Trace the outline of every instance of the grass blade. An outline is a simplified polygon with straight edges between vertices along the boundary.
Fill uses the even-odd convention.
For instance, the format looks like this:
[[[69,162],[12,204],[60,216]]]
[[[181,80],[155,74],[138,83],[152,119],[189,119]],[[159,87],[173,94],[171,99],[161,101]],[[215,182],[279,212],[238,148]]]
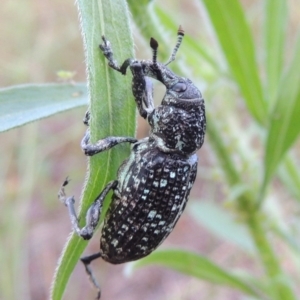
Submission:
[[[255,252],[255,247],[244,225],[233,220],[233,219],[228,212],[220,208],[217,204],[201,201],[203,202],[197,201],[199,202],[192,202],[188,207],[189,212],[196,222],[207,228],[209,231],[225,241],[229,242],[239,247],[243,250],[253,255]]]
[[[86,84],[82,83],[72,84],[49,84],[31,84],[21,85],[0,89],[0,132],[8,130],[24,124],[44,118],[66,110],[87,104],[87,93]]]
[[[287,73],[281,82],[278,97],[276,101],[274,109],[271,116],[268,134],[266,142],[265,157],[264,163],[265,169],[263,188],[264,190],[275,171],[279,163],[288,149],[292,146],[299,134],[300,130],[300,71],[300,38],[299,38],[295,49],[295,53],[289,69]]]
[[[283,61],[284,41],[285,41],[287,18],[287,2],[284,0],[266,0],[265,11],[266,16],[264,24],[265,24],[265,50],[267,81],[267,94],[269,106],[272,109],[272,105],[276,99],[277,91],[278,86],[282,71]]]
[[[262,299],[268,299],[259,289],[248,282],[245,281],[240,277],[231,272],[225,270],[212,262],[203,256],[187,251],[171,249],[173,250],[162,250],[153,252],[152,254],[143,259],[136,262],[132,265],[133,270],[148,265],[157,264],[165,266],[188,275],[217,284],[228,286],[239,290],[247,294],[254,296],[258,296]]]
[[[237,83],[249,110],[253,117],[260,123],[264,123],[266,116],[266,103],[264,102],[262,88],[258,72],[258,67],[256,61],[254,44],[253,39],[242,8],[240,2],[237,0],[231,0],[230,3],[222,0],[217,0],[213,1],[207,0],[202,0],[206,8],[222,49],[230,70]]]

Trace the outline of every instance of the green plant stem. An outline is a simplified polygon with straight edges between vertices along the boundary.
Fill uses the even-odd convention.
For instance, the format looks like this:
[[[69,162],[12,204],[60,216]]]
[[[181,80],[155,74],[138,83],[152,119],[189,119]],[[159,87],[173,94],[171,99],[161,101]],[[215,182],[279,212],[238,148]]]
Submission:
[[[213,147],[216,155],[222,167],[223,172],[224,170],[226,180],[231,187],[240,183],[240,178],[239,173],[235,166],[228,150],[218,129],[215,122],[213,122],[213,119],[209,113],[210,112],[206,112],[207,118],[207,127],[206,131],[209,138],[210,143]]]
[[[133,44],[129,20],[129,11],[125,0],[88,0],[77,0],[79,10],[84,43],[88,77],[88,87],[90,99],[89,109],[91,114],[90,125],[91,141],[92,143],[106,136],[134,136],[135,126],[135,104],[132,98],[130,76],[122,76],[110,68],[100,50],[101,36],[105,35],[113,46],[115,58],[121,61],[133,56]],[[106,184],[116,176],[116,171],[130,151],[130,145],[120,145],[115,148],[92,157],[88,161],[88,170],[84,187],[82,194],[78,217],[80,221],[80,225],[83,226],[87,210]],[[67,242],[59,262],[53,281],[51,292],[51,300],[61,300],[69,278],[87,244],[84,240],[73,233]],[[109,204],[109,196],[104,202],[99,224],[101,223]]]
[[[266,275],[268,276],[270,289],[269,289],[273,299],[283,300],[295,300],[297,299],[287,279],[287,277],[284,273],[280,265],[279,260],[274,251],[267,237],[266,231],[263,225],[263,219],[258,211],[251,213],[247,223],[251,234],[257,248],[257,250],[264,267]]]
[[[237,199],[237,208],[240,217],[245,220],[257,249],[261,261],[264,267],[264,269],[270,283],[269,293],[272,299],[281,300],[296,300],[292,287],[288,284],[286,275],[283,271],[281,267],[278,259],[267,236],[267,233],[263,225],[264,219],[261,215],[260,211],[257,210],[255,206],[256,200],[254,191],[245,190]],[[236,167],[220,133],[214,122],[209,122],[209,113],[208,116],[208,121],[207,132],[209,136],[210,142],[222,167],[224,174],[229,186],[233,187],[242,183],[240,179],[241,177]]]

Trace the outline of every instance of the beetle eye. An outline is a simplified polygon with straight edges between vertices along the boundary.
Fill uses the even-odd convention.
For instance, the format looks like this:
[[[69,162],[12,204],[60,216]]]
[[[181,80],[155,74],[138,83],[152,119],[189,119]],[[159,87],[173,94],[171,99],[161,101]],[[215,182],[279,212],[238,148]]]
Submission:
[[[181,93],[179,92],[183,92],[187,89],[187,85],[184,83],[180,82],[176,84],[172,87],[172,89],[173,91],[177,92]]]

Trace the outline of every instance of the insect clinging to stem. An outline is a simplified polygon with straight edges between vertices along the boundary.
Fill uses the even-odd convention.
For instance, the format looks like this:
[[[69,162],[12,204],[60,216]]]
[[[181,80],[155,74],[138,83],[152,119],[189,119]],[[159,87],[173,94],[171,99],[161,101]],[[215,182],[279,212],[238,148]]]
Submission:
[[[127,59],[120,67],[115,59],[110,42],[103,35],[100,49],[107,60],[110,67],[125,76],[128,66],[132,73],[132,91],[139,113],[150,125],[149,137],[139,140],[133,137],[120,137],[110,136],[102,139],[94,144],[90,144],[90,134],[88,129],[80,144],[86,156],[92,156],[125,142],[132,144],[130,156],[123,162],[119,168],[116,179],[109,182],[89,208],[86,215],[86,226],[80,228],[74,205],[75,197],[67,197],[65,193],[65,186],[69,183],[67,178],[63,184],[58,195],[60,200],[67,206],[74,231],[85,240],[91,239],[99,221],[103,202],[109,191],[113,192],[111,202],[102,227],[99,252],[81,259],[94,285],[98,289],[97,299],[100,299],[101,290],[91,271],[90,264],[93,260],[100,258],[112,264],[119,264],[139,259],[148,255],[160,245],[174,228],[186,205],[189,194],[196,178],[198,157],[195,153],[203,145],[206,125],[204,100],[200,92],[191,80],[175,74],[166,66],[174,60],[185,33],[180,25],[177,36],[177,42],[167,63],[163,64],[157,61],[158,43],[154,38],[149,39],[152,50],[152,60]],[[159,81],[166,86],[166,92],[160,106],[154,107],[151,77]],[[91,114],[87,113],[84,122],[88,125]]]

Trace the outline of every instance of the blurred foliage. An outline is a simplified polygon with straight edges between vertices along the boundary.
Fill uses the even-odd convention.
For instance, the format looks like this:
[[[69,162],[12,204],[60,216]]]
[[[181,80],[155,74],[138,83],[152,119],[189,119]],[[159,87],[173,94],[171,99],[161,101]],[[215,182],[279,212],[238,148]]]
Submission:
[[[261,2],[259,8],[264,16],[260,23],[262,35],[258,38],[264,43],[256,47],[247,18],[247,6],[243,7],[239,0],[232,0],[228,3],[221,0],[211,1],[202,0],[201,4],[205,11],[211,27],[215,33],[214,37],[220,51],[207,50],[204,56],[193,43],[186,42],[190,52],[199,53],[197,63],[186,64],[182,69],[182,73],[188,77],[194,76],[193,81],[198,79],[197,72],[211,52],[222,62],[226,76],[220,77],[218,68],[214,69],[215,75],[206,87],[204,94],[207,101],[208,119],[207,134],[213,150],[217,158],[230,194],[230,208],[239,220],[247,226],[257,251],[257,258],[263,264],[265,275],[259,279],[266,284],[256,288],[268,299],[297,299],[294,288],[298,285],[283,268],[283,261],[277,252],[273,240],[269,235],[272,225],[281,231],[279,222],[267,208],[267,200],[277,192],[272,189],[271,181],[280,163],[291,180],[284,179],[284,188],[294,193],[300,186],[292,183],[299,183],[300,173],[292,152],[287,154],[298,137],[300,129],[300,78],[299,74],[300,62],[300,28],[298,23],[291,31],[294,51],[290,54],[292,58],[289,62],[285,56],[286,30],[288,26],[288,5],[292,4],[282,0]],[[134,19],[144,35],[157,23],[165,29],[160,32],[166,32],[176,28],[176,17],[172,23],[163,17],[163,9],[158,4],[148,8],[149,17],[141,21],[135,1],[129,1]],[[227,226],[211,209],[210,216],[201,219],[210,228],[222,228],[222,232],[227,229],[234,232],[234,226]],[[163,255],[154,254],[135,264],[140,266],[151,263],[164,263]],[[172,252],[164,255],[169,267],[177,269],[178,259],[175,254],[172,262]],[[296,250],[291,244],[297,244],[297,238],[291,243],[286,239],[280,239],[289,252]],[[294,233],[284,228],[290,241]],[[227,100],[228,95],[234,99],[234,105]],[[207,40],[198,38],[199,45]],[[204,214],[193,214],[199,219]],[[201,210],[201,206],[195,207],[193,211]],[[160,41],[164,42],[168,39],[161,37]],[[195,255],[187,252],[186,257]],[[208,280],[204,273],[201,278]],[[181,49],[182,57],[186,52]],[[228,284],[225,280],[218,283]],[[256,298],[263,299],[257,293]],[[273,235],[279,235],[274,230]],[[295,163],[286,165],[290,161]],[[299,243],[296,248],[299,252]],[[240,104],[244,104],[242,110]],[[214,222],[209,221],[212,217]]]
[[[193,219],[222,241],[234,245],[237,253],[241,253],[255,265],[263,267],[258,271],[246,270],[242,271],[229,267],[219,266],[208,253],[203,253],[179,250],[159,250],[146,258],[130,265],[131,272],[148,264],[160,264],[203,280],[236,289],[250,299],[298,299],[300,295],[299,285],[300,277],[299,211],[300,189],[299,146],[296,142],[300,132],[300,44],[299,3],[291,0],[238,1],[206,0],[184,1],[138,1],[129,0],[128,4],[131,12],[136,44],[143,49],[152,35],[159,41],[158,59],[165,61],[170,53],[170,40],[175,42],[178,25],[182,25],[186,33],[183,43],[175,61],[171,66],[174,71],[193,80],[200,88],[206,101],[208,123],[206,145],[199,153],[200,159],[197,183],[194,188],[197,192],[187,209]],[[58,177],[56,188],[68,169],[62,169],[62,165],[70,166],[72,162],[60,161],[59,172],[50,166],[40,175],[41,162],[46,165],[45,158],[56,152],[54,159],[60,158],[63,149],[73,154],[66,145],[73,142],[79,130],[61,115],[55,120],[70,127],[61,131],[61,125],[54,123],[50,129],[41,122],[2,134],[3,154],[1,160],[1,209],[11,218],[2,220],[1,237],[9,247],[0,251],[3,270],[0,280],[0,299],[18,299],[12,282],[20,283],[25,299],[30,299],[29,280],[26,276],[26,264],[30,248],[21,246],[26,240],[27,225],[30,226],[30,207],[45,196],[41,193],[46,189],[35,186],[39,176],[47,183],[49,176]],[[2,44],[6,44],[9,50],[0,56],[4,71],[0,78],[1,86],[17,84],[25,82],[45,82],[56,79],[55,74],[62,69],[80,74],[71,80],[83,80],[83,59],[75,55],[82,52],[74,41],[80,39],[77,27],[69,25],[68,18],[76,19],[76,11],[53,2],[36,3],[30,7],[8,1],[3,7],[3,23],[9,12],[17,12],[18,30],[0,36]],[[92,101],[97,98],[97,88],[94,81],[100,79],[100,56],[94,55],[91,38],[101,35],[100,29],[114,39],[118,34],[127,41],[126,48],[130,52],[131,34],[126,26],[118,31],[112,30],[110,19],[104,19],[100,12],[103,6],[90,7],[94,18],[87,19],[84,3],[81,8],[83,29],[85,36],[88,66],[93,66],[96,77],[89,76],[89,85]],[[57,278],[55,284],[59,291],[53,299],[60,299],[68,279],[85,245],[84,241],[74,252],[68,247],[71,268],[61,263],[59,269],[65,276]],[[55,103],[51,101],[52,93],[49,88],[43,95],[36,93],[35,100],[40,100],[52,110]],[[203,192],[198,188],[202,181],[222,186],[221,191],[213,193],[202,185]],[[117,123],[111,119],[102,124],[100,133],[94,126],[95,138]],[[84,211],[96,192],[86,185]],[[94,108],[97,112],[110,101],[113,91],[108,90],[106,98]],[[0,104],[9,105],[6,88],[0,91]],[[60,22],[53,22],[55,9],[64,10]],[[29,121],[43,117],[39,110],[35,110]],[[52,208],[53,198],[46,195],[46,207]],[[18,88],[14,98],[22,102],[22,90]],[[120,61],[124,58],[121,45],[116,45]],[[11,112],[0,110],[0,119],[6,121],[5,117]],[[25,102],[18,109],[21,116],[29,101]],[[92,168],[99,169],[99,161],[90,162]],[[195,240],[204,238],[196,232],[191,232]],[[63,46],[68,50],[67,54],[58,56]],[[107,82],[116,79],[108,78],[103,81],[102,91]],[[27,32],[31,32],[25,41],[20,37]],[[111,14],[117,13],[117,7],[112,6]],[[18,57],[19,50],[25,53],[22,59]],[[40,145],[44,134],[49,138]],[[115,153],[117,160],[121,158],[118,153],[120,149]],[[22,248],[23,257],[17,252]],[[96,27],[97,36],[91,29]],[[69,97],[63,96],[62,103]],[[103,173],[109,166],[103,166]],[[128,81],[121,88],[125,88]]]

